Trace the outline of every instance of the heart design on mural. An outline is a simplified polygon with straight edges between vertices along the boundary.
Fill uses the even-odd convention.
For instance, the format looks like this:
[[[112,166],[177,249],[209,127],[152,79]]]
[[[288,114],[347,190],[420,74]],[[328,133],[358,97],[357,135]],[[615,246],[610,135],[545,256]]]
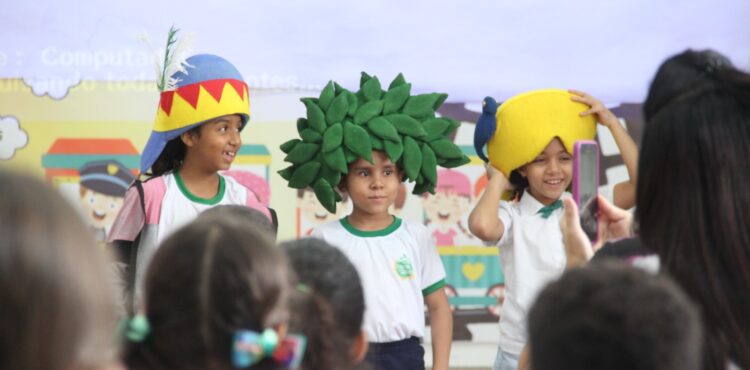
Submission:
[[[478,262],[474,263],[465,262],[462,266],[462,271],[464,275],[467,279],[471,281],[475,281],[482,277],[485,270],[485,266],[482,262]]]

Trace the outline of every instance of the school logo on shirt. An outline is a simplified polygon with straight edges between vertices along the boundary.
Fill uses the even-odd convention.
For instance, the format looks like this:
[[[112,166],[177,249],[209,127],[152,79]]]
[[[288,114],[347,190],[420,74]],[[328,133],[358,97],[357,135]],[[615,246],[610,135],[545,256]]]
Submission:
[[[412,263],[404,253],[395,263],[395,270],[398,276],[404,279],[410,279],[414,277],[414,269]]]

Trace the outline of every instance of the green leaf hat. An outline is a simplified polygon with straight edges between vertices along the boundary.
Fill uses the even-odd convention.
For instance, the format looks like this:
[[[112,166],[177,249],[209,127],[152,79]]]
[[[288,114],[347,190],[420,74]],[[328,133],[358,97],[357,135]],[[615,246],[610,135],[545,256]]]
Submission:
[[[371,152],[375,150],[385,152],[389,159],[403,170],[404,178],[416,182],[413,194],[434,193],[437,180],[437,166],[452,168],[468,163],[469,159],[448,137],[460,126],[457,120],[435,116],[436,109],[447,99],[447,94],[435,93],[411,95],[411,84],[400,74],[391,82],[387,91],[383,91],[377,77],[372,77],[363,72],[360,81],[360,91],[353,93],[332,81],[327,84],[318,98],[301,98],[307,109],[307,117],[298,119],[297,128],[300,137],[285,142],[280,147],[286,155],[285,160],[292,164],[278,173],[289,183],[289,187],[299,189],[311,187],[321,204],[331,213],[336,213],[336,203],[342,199],[335,190],[351,163],[362,158],[372,163]]]

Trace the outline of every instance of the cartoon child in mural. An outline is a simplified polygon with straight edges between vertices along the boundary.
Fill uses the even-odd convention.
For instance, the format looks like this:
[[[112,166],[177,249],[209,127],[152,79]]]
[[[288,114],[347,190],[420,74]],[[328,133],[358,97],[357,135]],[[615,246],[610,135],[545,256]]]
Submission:
[[[80,201],[86,220],[93,231],[97,241],[104,242],[107,233],[122,205],[125,193],[129,186],[135,178],[128,168],[116,160],[100,160],[86,163],[79,169],[80,177]]]
[[[348,193],[341,193],[342,200],[336,209],[336,213],[330,213],[317,199],[312,188],[308,188],[302,189],[298,189],[297,194],[298,214],[297,237],[303,237],[310,236],[315,227],[330,221],[337,220],[348,214],[350,210]]]
[[[426,192],[423,198],[423,204],[426,218],[425,223],[432,231],[433,236],[438,246],[450,246],[471,244],[472,240],[478,242],[463,224],[464,214],[468,211],[471,204],[471,181],[464,173],[449,169],[442,169],[437,171],[438,179],[434,195]]]

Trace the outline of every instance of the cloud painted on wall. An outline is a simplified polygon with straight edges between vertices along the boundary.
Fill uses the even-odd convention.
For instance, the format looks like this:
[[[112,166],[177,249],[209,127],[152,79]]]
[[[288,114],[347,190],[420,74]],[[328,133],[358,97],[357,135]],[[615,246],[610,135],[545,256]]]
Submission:
[[[12,116],[0,116],[0,160],[9,160],[14,156],[16,151],[26,146],[28,142],[28,135],[20,126],[20,124],[16,118]]]

